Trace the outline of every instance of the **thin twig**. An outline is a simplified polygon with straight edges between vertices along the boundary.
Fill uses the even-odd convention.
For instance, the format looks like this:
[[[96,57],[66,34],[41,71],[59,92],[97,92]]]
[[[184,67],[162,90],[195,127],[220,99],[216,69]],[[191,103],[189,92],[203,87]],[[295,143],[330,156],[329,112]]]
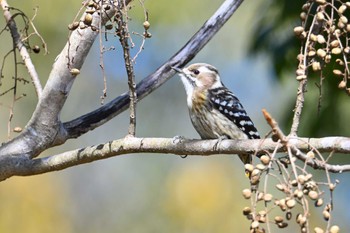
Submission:
[[[105,48],[104,50],[103,40],[102,21],[99,21],[99,39],[100,57],[100,66],[103,78],[103,87],[104,85],[102,96],[100,97],[101,99],[101,104],[103,104],[105,99],[107,96],[107,78],[105,73],[104,60],[104,56]],[[102,14],[103,5],[103,1],[101,1],[100,4],[100,14]]]
[[[136,128],[136,108],[137,98],[135,78],[132,60],[130,55],[130,51],[129,42],[130,34],[127,27],[127,13],[126,4],[124,0],[122,5],[121,0],[118,0],[117,9],[117,14],[118,34],[120,42],[122,46],[123,50],[125,65],[126,70],[128,78],[129,93],[130,99],[130,120],[128,134],[131,136],[135,136]],[[122,11],[122,7],[124,8]],[[123,13],[124,10],[124,15]]]
[[[32,62],[29,54],[25,45],[22,43],[20,34],[18,32],[16,24],[9,10],[9,6],[6,0],[0,0],[0,4],[4,13],[4,16],[11,33],[14,43],[19,51],[19,52],[31,78],[37,95],[39,99],[40,99],[42,92],[42,88],[38,74],[36,71],[35,67]]]

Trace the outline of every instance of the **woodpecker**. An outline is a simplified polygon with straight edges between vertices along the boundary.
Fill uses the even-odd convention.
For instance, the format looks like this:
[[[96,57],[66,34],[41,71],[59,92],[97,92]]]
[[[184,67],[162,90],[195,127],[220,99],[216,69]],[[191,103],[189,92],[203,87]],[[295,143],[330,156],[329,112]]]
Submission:
[[[187,103],[191,120],[194,127],[202,139],[258,139],[260,138],[259,134],[252,121],[246,112],[239,100],[229,89],[225,87],[220,78],[219,72],[214,66],[204,63],[196,63],[182,69],[171,67],[179,73],[187,94]],[[251,155],[238,155],[244,164],[251,163]]]

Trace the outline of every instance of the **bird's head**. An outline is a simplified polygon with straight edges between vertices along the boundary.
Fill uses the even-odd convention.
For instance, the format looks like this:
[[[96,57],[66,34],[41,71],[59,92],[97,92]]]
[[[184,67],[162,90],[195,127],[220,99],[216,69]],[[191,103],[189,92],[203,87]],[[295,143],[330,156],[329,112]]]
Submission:
[[[187,67],[183,69],[181,69],[173,67],[173,69],[177,71],[181,77],[183,83],[185,87],[187,94],[193,93],[192,92],[196,89],[200,89],[205,90],[219,87],[223,86],[221,82],[219,74],[217,69],[213,66],[209,64],[203,63],[194,63],[196,64],[192,64]]]

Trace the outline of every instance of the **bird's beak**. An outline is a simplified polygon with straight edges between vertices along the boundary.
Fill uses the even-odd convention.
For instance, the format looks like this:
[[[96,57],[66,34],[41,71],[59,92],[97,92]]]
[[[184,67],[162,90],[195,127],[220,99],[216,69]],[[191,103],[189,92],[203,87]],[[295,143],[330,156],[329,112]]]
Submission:
[[[177,67],[175,67],[171,66],[172,69],[179,73],[184,73],[183,70]]]

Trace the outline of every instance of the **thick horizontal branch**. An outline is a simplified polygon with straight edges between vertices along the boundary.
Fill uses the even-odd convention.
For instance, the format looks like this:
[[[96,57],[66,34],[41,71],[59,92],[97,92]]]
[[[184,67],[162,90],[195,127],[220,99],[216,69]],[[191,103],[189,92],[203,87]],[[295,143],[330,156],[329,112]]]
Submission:
[[[15,161],[6,164],[20,165],[13,168],[15,172],[6,175],[0,166],[0,181],[14,175],[25,176],[32,175],[61,170],[78,165],[83,164],[116,156],[133,153],[153,153],[172,154],[184,156],[185,155],[199,155],[206,156],[216,154],[239,154],[260,152],[262,151],[266,153],[275,151],[280,152],[286,152],[286,147],[279,142],[275,142],[270,139],[252,140],[223,140],[217,146],[218,140],[194,140],[171,138],[141,138],[129,137],[112,141],[107,143],[66,152],[44,158],[30,159],[28,157],[18,156],[11,158]],[[325,138],[295,138],[288,141],[289,146],[293,146],[303,152],[310,151],[312,149],[321,152],[334,152],[350,154],[350,138],[340,137],[327,137]],[[350,171],[350,165],[336,165],[322,164],[314,169],[326,169],[331,172],[339,173],[347,171]]]

